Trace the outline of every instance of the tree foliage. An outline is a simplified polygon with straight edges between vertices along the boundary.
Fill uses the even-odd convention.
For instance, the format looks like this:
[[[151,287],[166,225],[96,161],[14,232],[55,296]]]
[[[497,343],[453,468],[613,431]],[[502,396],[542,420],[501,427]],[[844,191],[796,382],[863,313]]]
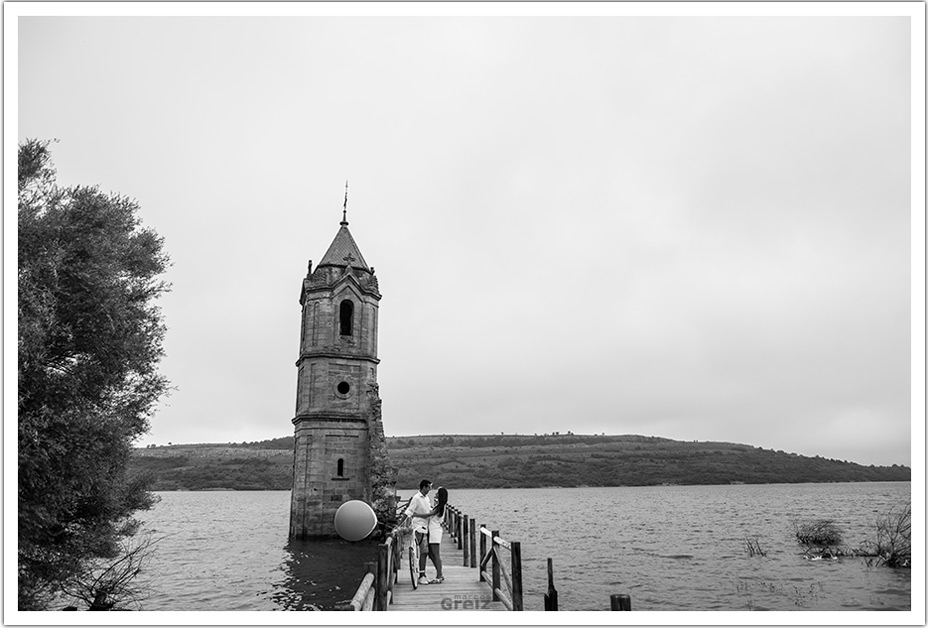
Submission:
[[[154,403],[167,390],[167,382],[157,371],[165,328],[154,300],[169,288],[159,277],[168,264],[159,235],[140,225],[135,201],[86,186],[64,188],[57,186],[47,141],[28,140],[19,147],[18,198],[18,439],[19,609],[43,609],[61,584],[87,567],[89,560],[117,555],[120,541],[138,528],[131,513],[150,506],[152,498],[140,480],[128,474],[127,463],[134,441],[146,431]]]

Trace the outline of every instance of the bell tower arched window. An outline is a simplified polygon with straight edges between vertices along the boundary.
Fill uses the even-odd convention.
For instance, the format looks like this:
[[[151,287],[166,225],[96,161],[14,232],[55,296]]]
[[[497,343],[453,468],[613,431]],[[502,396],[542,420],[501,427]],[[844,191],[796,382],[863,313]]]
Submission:
[[[340,328],[340,335],[345,336],[352,336],[353,320],[354,303],[349,299],[345,299],[340,304],[339,312]]]
[[[336,472],[337,477],[344,477],[344,459],[340,457],[337,461],[337,474]]]

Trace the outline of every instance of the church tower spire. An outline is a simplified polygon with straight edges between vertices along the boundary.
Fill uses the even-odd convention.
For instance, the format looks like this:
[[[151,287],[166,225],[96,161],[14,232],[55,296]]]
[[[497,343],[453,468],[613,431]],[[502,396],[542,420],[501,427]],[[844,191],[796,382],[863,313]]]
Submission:
[[[290,537],[298,538],[335,536],[334,513],[343,502],[354,499],[372,502],[371,436],[382,438],[379,411],[377,333],[380,291],[373,269],[368,266],[347,226],[347,180],[343,213],[338,232],[315,269],[311,262],[301,287],[302,324],[299,349],[296,409],[294,419],[294,459],[290,525]]]
[[[348,195],[348,180],[346,180],[345,189],[345,193],[343,207],[343,215],[342,220],[340,224],[342,226],[347,226],[348,224],[346,216],[347,209]]]

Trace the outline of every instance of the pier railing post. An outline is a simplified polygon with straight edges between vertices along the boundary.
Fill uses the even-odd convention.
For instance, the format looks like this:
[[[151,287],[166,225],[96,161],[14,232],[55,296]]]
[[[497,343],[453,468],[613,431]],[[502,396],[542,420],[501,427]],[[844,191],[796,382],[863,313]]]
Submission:
[[[456,534],[455,538],[457,545],[457,549],[462,549],[462,518],[461,513],[458,512],[455,517],[456,521],[455,522]]]
[[[470,564],[471,567],[479,567],[479,563],[476,562],[476,523],[474,518],[469,518],[469,542]]]
[[[511,592],[512,598],[513,611],[523,611],[522,571],[521,558],[521,546],[520,542],[513,541],[511,544],[511,568],[512,590]]]
[[[549,557],[547,560],[548,591],[544,596],[545,611],[558,611],[558,603],[557,592],[554,586],[553,575],[553,559]]]
[[[388,603],[388,573],[389,553],[390,549],[387,544],[381,544],[378,548],[377,570],[375,576],[375,588],[374,611],[386,611]]]
[[[499,601],[499,596],[497,592],[500,588],[500,566],[498,561],[499,553],[497,540],[500,531],[496,530],[491,532],[491,543],[490,550],[493,554],[492,559],[492,601]]]
[[[397,553],[394,551],[396,543],[396,536],[388,537],[388,542],[384,544],[386,546],[387,566],[387,606],[392,602],[393,591],[396,578],[396,573],[397,569],[396,564]]]
[[[466,516],[461,519],[463,519],[462,541],[463,557],[463,566],[469,566],[469,529],[469,521],[473,521]]]
[[[479,567],[484,564],[484,559],[486,555],[486,536],[483,532],[486,526],[482,523],[479,527],[480,532],[479,533],[479,556],[478,571],[479,581],[484,582],[483,570]]]

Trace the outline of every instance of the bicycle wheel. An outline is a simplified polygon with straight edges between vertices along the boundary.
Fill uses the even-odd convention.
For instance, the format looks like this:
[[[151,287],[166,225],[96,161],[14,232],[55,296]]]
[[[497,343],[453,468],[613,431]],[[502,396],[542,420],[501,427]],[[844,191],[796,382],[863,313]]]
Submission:
[[[409,563],[411,580],[413,588],[417,590],[418,584],[418,554],[416,546],[414,545],[409,548]]]

